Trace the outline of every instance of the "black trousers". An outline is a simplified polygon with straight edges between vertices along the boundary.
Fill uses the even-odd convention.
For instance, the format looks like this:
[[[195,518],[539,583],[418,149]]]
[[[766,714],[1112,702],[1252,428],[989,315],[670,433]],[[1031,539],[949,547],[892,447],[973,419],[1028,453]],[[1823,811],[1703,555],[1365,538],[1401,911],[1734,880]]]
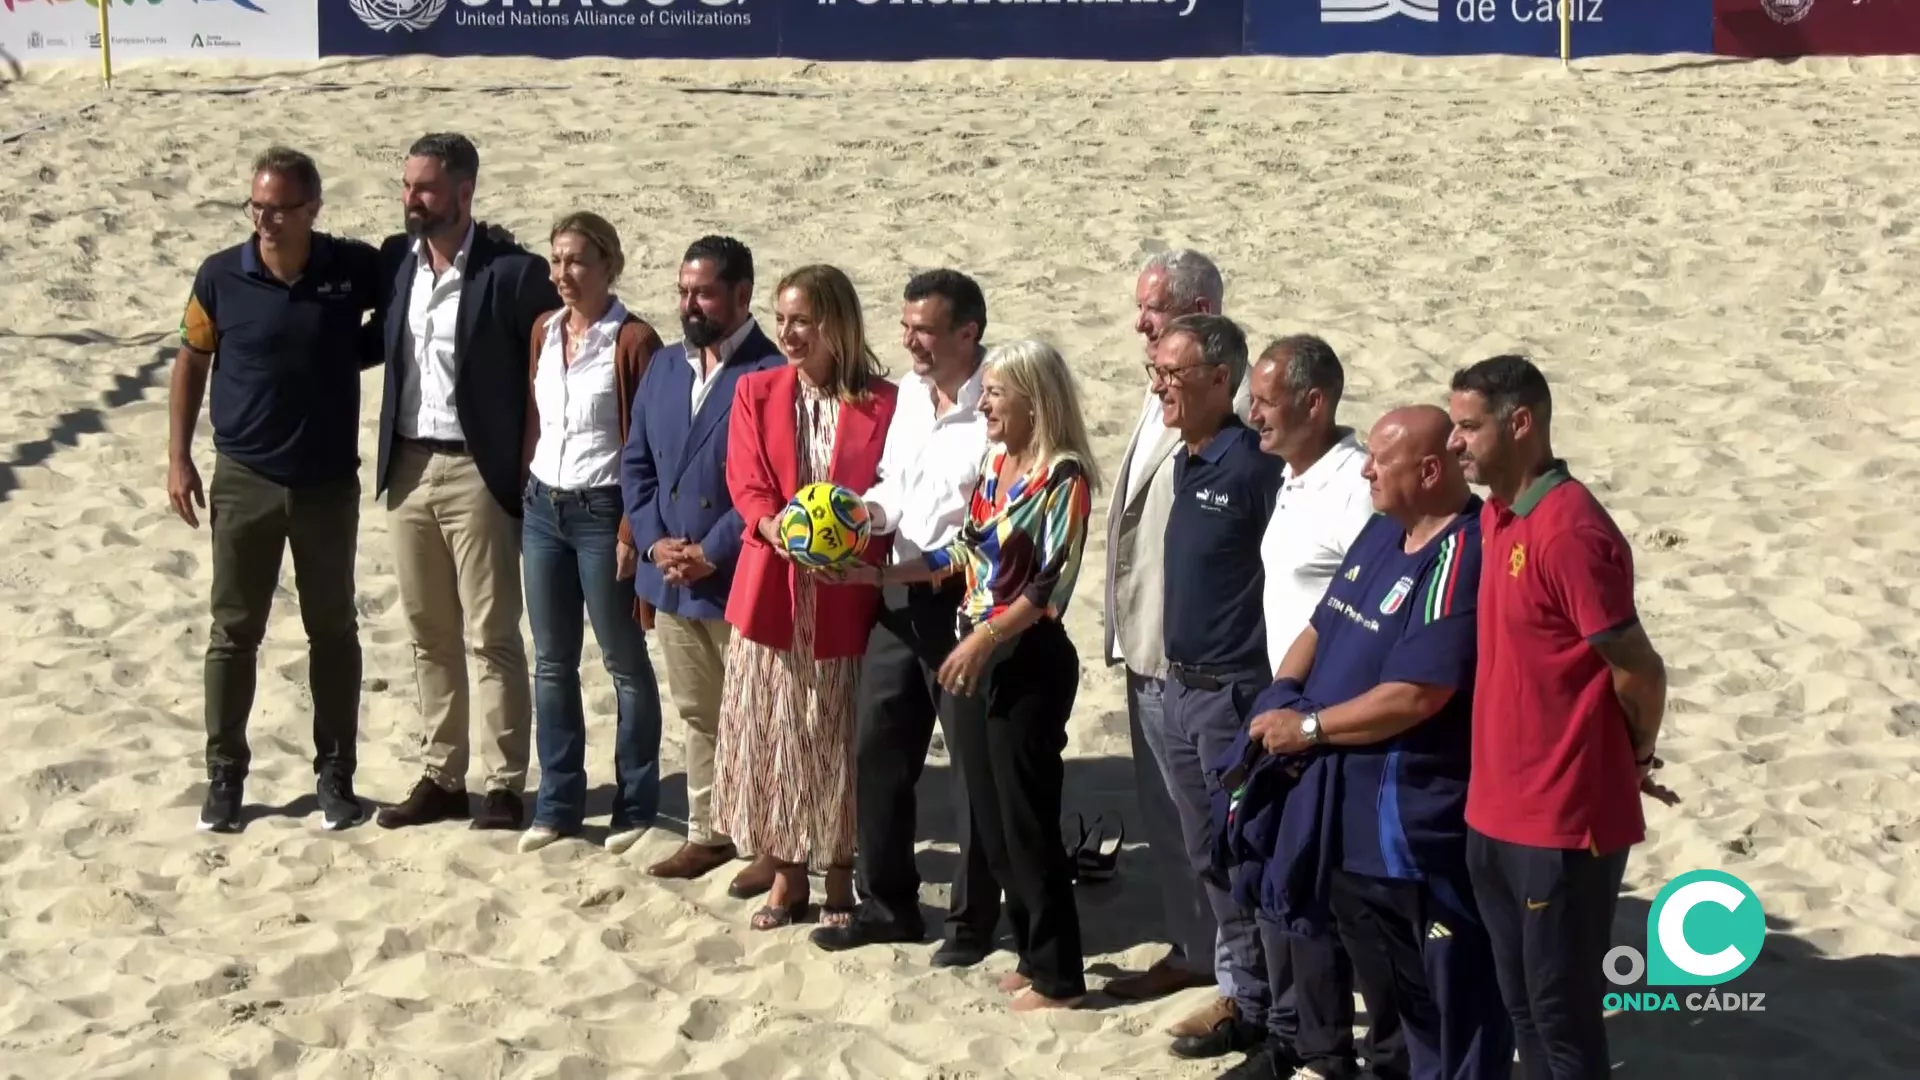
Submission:
[[[1484,928],[1477,920],[1465,878],[1432,882],[1388,879],[1335,871],[1332,898],[1339,933],[1370,1015],[1396,1017],[1406,1050],[1398,1063],[1373,1062],[1371,1072],[1381,1080],[1504,1080],[1511,1076],[1513,1041],[1511,1025],[1495,983],[1492,956]]]
[[[1263,916],[1256,917],[1272,1000],[1265,1023],[1270,1034],[1293,1048],[1295,1053],[1328,1080],[1342,1080],[1354,1074],[1353,970],[1338,938],[1331,936],[1311,937],[1288,932],[1278,923]],[[1375,1016],[1369,1030],[1368,1047],[1376,1050],[1392,1033],[1392,1015],[1383,1018]]]
[[[1513,1026],[1525,1080],[1604,1080],[1610,1065],[1602,1002],[1607,989],[1602,963],[1610,944],[1612,921],[1629,849],[1602,854],[1580,849],[1538,848],[1499,841],[1469,829],[1468,868],[1476,901],[1488,932],[1500,991]]]
[[[1064,775],[1062,756],[1079,677],[1078,654],[1062,625],[1045,618],[997,649],[987,665],[976,694],[942,696],[941,712],[967,787],[972,818],[989,866],[1005,890],[1007,914],[1022,972],[1040,993],[1057,999],[1085,994],[1082,945],[1073,884],[1073,868],[1059,833]]]
[[[898,926],[923,929],[919,903],[920,878],[915,859],[917,820],[916,786],[922,775],[943,693],[934,676],[956,642],[956,612],[962,591],[955,580],[944,590],[922,585],[908,587],[901,603],[890,595],[871,633],[861,669],[857,706],[857,791],[858,825],[857,883],[863,903],[860,917]],[[945,938],[959,944],[991,948],[1000,914],[1000,888],[973,827],[960,760],[951,752],[955,823],[960,839],[960,864],[953,881]],[[950,727],[945,733],[950,749],[956,742]]]
[[[357,475],[315,487],[287,488],[221,454],[207,492],[212,549],[212,629],[205,657],[206,764],[210,780],[238,782],[245,779],[251,762],[246,730],[256,688],[257,653],[265,633],[285,551],[291,549],[300,614],[309,643],[309,680],[313,707],[314,770],[350,779],[355,769],[362,659],[357,633],[354,580],[360,488]]]

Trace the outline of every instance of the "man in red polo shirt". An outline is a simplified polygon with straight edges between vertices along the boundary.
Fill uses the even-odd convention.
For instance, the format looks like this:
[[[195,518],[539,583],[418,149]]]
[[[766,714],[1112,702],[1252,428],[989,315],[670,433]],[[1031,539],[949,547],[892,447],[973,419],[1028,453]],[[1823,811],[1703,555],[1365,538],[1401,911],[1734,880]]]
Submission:
[[[1630,546],[1603,507],[1551,452],[1551,396],[1544,375],[1525,357],[1499,356],[1458,371],[1451,383],[1452,446],[1470,479],[1490,489],[1482,514],[1483,555],[1471,768],[1466,808],[1469,876],[1492,944],[1501,994],[1512,1017],[1523,1073],[1530,1080],[1585,1080],[1608,1075],[1603,960],[1629,848],[1645,837],[1640,791],[1659,791],[1648,778],[1665,704],[1666,670],[1637,617]]]

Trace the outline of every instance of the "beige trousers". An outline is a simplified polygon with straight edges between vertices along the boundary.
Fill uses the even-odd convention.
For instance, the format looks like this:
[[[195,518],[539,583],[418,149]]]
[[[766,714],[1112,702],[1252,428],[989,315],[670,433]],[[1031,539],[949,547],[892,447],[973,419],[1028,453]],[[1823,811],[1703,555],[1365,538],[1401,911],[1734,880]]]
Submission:
[[[688,808],[688,841],[714,847],[731,842],[729,837],[717,829],[712,809],[716,746],[725,671],[725,657],[732,629],[724,620],[689,619],[661,611],[657,616],[655,632],[667,670],[670,696],[686,727],[685,744]]]
[[[425,775],[446,790],[464,790],[470,757],[470,701],[466,658],[469,638],[479,671],[471,699],[487,732],[481,751],[487,789],[522,793],[528,769],[532,706],[528,665],[521,633],[520,522],[498,505],[470,456],[429,451],[407,441],[397,441],[387,501],[402,608],[412,642],[420,707],[426,724],[422,753]]]

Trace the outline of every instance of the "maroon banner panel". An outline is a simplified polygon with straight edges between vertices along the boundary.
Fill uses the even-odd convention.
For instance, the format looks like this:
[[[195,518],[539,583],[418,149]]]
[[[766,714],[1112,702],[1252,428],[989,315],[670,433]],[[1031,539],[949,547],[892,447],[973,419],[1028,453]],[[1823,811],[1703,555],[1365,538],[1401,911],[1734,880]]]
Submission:
[[[1716,54],[1745,57],[1782,58],[1805,56],[1903,55],[1920,53],[1920,0],[1714,0],[1714,47]]]

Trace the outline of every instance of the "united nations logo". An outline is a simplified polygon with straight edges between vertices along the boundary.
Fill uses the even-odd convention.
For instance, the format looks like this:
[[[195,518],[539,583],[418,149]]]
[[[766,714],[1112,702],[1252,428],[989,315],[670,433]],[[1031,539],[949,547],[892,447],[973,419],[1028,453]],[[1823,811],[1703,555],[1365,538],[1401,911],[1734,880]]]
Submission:
[[[348,5],[361,22],[373,30],[385,32],[397,29],[424,31],[431,27],[445,9],[448,0],[347,0]]]
[[[1815,0],[1761,0],[1761,5],[1770,18],[1781,24],[1792,24],[1804,19],[1812,10]]]

